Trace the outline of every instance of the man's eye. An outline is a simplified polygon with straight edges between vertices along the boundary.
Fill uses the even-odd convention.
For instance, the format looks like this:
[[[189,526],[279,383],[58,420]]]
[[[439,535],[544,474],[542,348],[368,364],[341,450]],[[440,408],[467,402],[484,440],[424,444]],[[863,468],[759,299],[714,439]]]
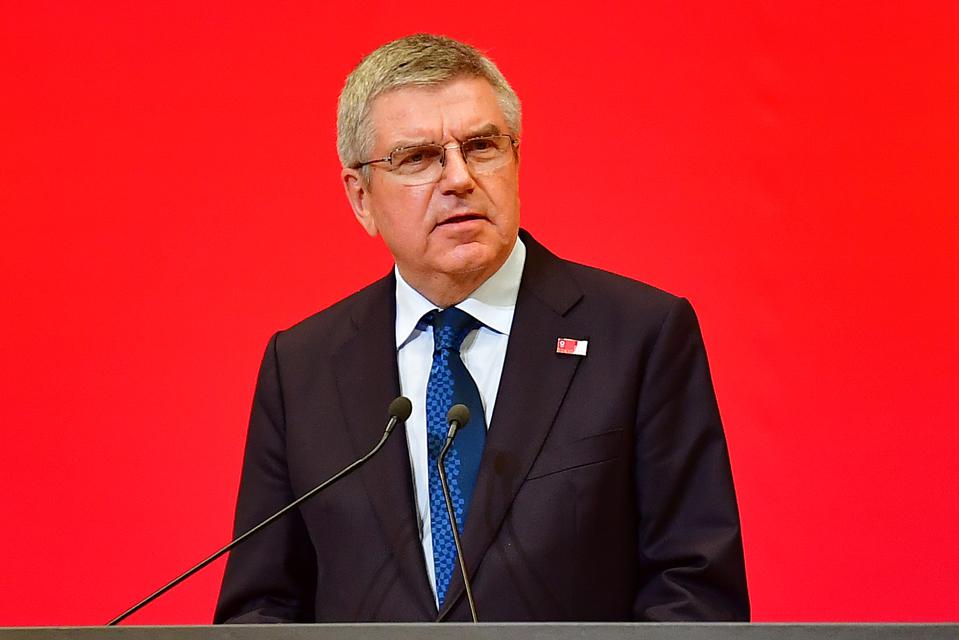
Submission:
[[[481,151],[488,150],[494,147],[492,141],[488,139],[475,139],[470,141],[469,142],[469,148],[474,151]]]
[[[496,155],[498,147],[495,139],[487,138],[476,138],[464,142],[463,146],[464,152],[478,158],[484,158]]]
[[[420,148],[407,150],[394,154],[394,165],[403,168],[414,168],[427,165],[434,161],[438,158],[439,154],[437,150],[430,148]]]

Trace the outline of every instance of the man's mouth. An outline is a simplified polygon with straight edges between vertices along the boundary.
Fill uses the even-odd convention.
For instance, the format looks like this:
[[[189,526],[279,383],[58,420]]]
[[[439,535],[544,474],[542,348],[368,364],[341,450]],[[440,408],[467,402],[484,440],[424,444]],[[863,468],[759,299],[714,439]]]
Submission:
[[[455,214],[441,221],[437,226],[461,223],[476,220],[482,220],[486,218],[482,214],[467,212],[468,213]]]

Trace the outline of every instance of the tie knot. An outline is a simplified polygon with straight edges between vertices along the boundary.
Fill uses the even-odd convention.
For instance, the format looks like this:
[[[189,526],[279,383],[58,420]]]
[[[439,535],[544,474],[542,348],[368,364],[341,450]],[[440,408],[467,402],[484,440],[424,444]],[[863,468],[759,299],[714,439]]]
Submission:
[[[473,330],[484,325],[469,314],[455,307],[450,307],[442,311],[434,311],[427,314],[426,320],[434,326],[434,350],[449,349],[458,351],[464,339]]]

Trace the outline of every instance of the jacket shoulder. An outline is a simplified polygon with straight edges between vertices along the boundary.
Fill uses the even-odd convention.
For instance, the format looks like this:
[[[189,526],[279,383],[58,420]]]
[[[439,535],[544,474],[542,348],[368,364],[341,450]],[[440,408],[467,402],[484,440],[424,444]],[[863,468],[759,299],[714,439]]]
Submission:
[[[682,298],[648,283],[629,277],[607,271],[599,268],[565,260],[560,260],[570,275],[583,289],[584,293],[608,298],[612,301],[651,308],[671,308]]]
[[[320,311],[277,333],[276,338],[278,352],[313,353],[317,351],[332,353],[348,338],[354,334],[360,320],[374,313],[395,315],[394,295],[395,281],[392,273]]]
[[[527,247],[527,267],[532,287],[535,293],[553,302],[552,306],[559,311],[572,303],[575,313],[592,313],[601,316],[623,320],[635,318],[642,319],[645,323],[661,319],[678,306],[689,306],[685,299],[639,280],[558,257],[533,239],[528,233],[524,233],[523,240]]]

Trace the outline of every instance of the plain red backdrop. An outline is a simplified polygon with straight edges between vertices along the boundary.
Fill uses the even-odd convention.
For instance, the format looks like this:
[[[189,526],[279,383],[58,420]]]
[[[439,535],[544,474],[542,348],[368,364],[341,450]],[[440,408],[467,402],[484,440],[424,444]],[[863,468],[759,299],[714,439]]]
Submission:
[[[339,183],[334,143],[335,100],[345,76],[362,55],[387,40],[417,31],[440,32],[472,42],[495,59],[523,99],[522,188],[524,225],[558,254],[638,278],[690,298],[700,314],[729,441],[742,512],[754,618],[761,621],[959,620],[959,478],[956,473],[959,363],[959,4],[952,2],[794,2],[516,3],[452,3],[6,2],[0,12],[0,290],[3,524],[0,528],[0,625],[100,624],[228,540],[254,375],[268,335],[350,293],[390,269],[390,255],[355,224]],[[131,620],[138,623],[204,623],[210,619],[221,563]]]

